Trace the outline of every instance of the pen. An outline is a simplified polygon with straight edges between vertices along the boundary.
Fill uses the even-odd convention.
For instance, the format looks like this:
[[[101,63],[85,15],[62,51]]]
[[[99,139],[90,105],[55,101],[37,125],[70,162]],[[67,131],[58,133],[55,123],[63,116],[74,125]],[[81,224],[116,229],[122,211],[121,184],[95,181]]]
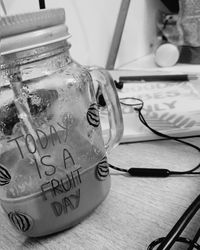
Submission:
[[[172,75],[174,74],[168,74],[166,75],[144,75],[126,76],[120,76],[119,79],[120,82],[124,82],[141,81],[185,81],[196,80],[199,78],[195,75],[181,74]]]
[[[39,0],[39,5],[40,9],[45,9],[45,0]]]
[[[119,81],[114,80],[116,87],[116,88],[121,89],[123,88],[123,84],[126,83],[130,83],[136,81],[144,82],[159,81],[173,81],[171,82],[178,81],[184,81],[197,80],[198,78],[199,77],[195,75],[181,74],[173,75],[175,74],[170,74],[166,75],[144,75],[126,76],[121,76],[119,77]]]

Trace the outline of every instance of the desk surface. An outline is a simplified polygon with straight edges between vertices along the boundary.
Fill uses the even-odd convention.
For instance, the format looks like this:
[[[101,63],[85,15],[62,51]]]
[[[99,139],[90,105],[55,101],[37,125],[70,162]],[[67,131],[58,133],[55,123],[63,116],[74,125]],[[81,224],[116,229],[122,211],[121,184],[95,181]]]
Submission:
[[[75,227],[52,236],[38,239],[30,239],[20,235],[11,225],[1,209],[0,210],[0,250],[21,250],[25,249],[50,250],[60,249],[65,250],[121,250],[145,250],[150,243],[157,238],[164,236],[168,233],[174,224],[193,200],[200,192],[200,177],[173,177],[161,179],[155,178],[141,178],[127,177],[120,173],[113,170],[111,174],[112,185],[109,194],[103,203],[88,217]],[[109,162],[118,166],[128,168],[132,166],[137,167],[159,167],[177,170],[186,170],[197,164],[200,160],[199,153],[193,149],[181,144],[170,141],[151,141],[121,145],[114,149],[109,157]],[[192,235],[199,225],[199,218],[196,218],[187,229],[187,235]],[[187,139],[200,146],[200,139]],[[180,244],[177,249],[182,250]]]

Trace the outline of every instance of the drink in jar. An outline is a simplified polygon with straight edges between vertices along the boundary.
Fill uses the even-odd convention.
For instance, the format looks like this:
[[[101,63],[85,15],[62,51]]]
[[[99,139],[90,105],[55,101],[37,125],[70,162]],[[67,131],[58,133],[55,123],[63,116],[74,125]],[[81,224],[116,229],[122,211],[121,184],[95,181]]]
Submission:
[[[33,117],[30,124],[29,114],[24,114],[22,121],[26,127],[23,131],[17,122],[13,127],[11,132],[15,133],[10,138],[6,137],[6,146],[0,157],[0,161],[2,167],[2,179],[5,174],[3,170],[5,167],[8,180],[10,175],[9,184],[4,186],[4,195],[6,198],[2,200],[2,205],[8,216],[15,228],[30,236],[46,235],[69,227],[79,222],[81,218],[87,215],[91,206],[96,207],[102,200],[108,192],[110,184],[108,166],[102,137],[100,124],[97,107],[96,103],[86,98],[80,101],[80,87],[64,83],[58,78],[52,78],[52,82],[57,82],[56,88],[48,80],[48,89],[46,84],[40,82],[40,89],[37,89],[37,94],[29,94],[30,101],[28,101],[30,112]],[[81,86],[81,93],[88,90]],[[42,102],[44,107],[49,102],[48,108],[42,108]],[[37,110],[39,106],[41,110]]]

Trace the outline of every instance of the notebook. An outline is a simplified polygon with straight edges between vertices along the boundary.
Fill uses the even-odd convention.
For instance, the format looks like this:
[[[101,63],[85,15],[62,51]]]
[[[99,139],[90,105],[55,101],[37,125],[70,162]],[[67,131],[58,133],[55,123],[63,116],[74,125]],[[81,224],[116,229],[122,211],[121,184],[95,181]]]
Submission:
[[[142,110],[142,114],[149,125],[160,132],[173,136],[187,137],[189,136],[200,135],[200,80],[192,82],[142,82],[126,83],[122,90],[118,90],[119,99],[129,97],[139,98],[144,101],[144,106]],[[124,126],[124,131],[121,143],[130,142],[152,140],[163,139],[153,133],[141,123],[138,117],[138,113],[131,107],[121,104]],[[109,127],[107,119],[107,112],[105,108],[100,113],[102,123],[102,127],[104,132],[108,131]]]

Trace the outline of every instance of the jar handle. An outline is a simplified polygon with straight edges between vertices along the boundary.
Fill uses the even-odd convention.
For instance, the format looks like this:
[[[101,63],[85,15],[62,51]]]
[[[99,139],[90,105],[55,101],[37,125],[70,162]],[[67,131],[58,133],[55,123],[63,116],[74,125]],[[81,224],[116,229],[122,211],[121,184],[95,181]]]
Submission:
[[[105,147],[108,154],[115,146],[117,146],[121,139],[123,134],[123,121],[121,107],[118,96],[116,88],[112,77],[108,71],[102,68],[96,67],[90,67],[89,70],[92,77],[93,81],[96,81],[98,83],[98,87],[100,87],[102,93],[105,101],[108,113],[109,129],[109,136],[108,140],[105,144]]]

